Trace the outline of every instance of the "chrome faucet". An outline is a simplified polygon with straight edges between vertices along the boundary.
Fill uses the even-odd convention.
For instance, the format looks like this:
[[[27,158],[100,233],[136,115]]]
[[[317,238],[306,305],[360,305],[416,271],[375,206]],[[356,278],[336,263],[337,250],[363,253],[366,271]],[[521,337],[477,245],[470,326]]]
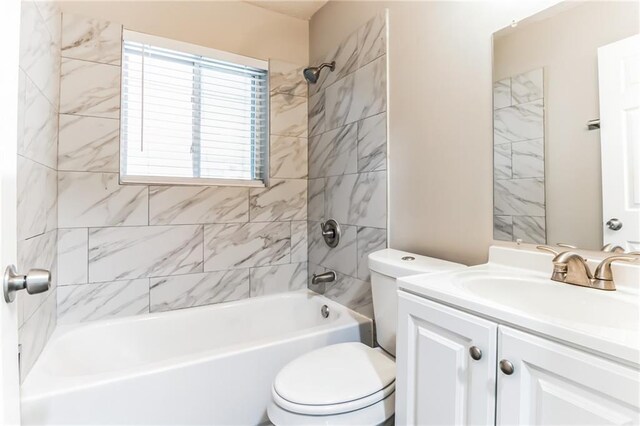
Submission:
[[[638,260],[636,257],[627,255],[615,255],[605,258],[597,267],[594,274],[592,274],[586,260],[578,254],[570,251],[558,252],[554,248],[547,246],[537,246],[538,249],[552,253],[555,256],[552,261],[553,265],[553,269],[551,280],[564,283],[598,289],[611,291],[616,290],[611,265],[614,261],[623,261],[632,262]]]
[[[336,280],[336,273],[333,271],[329,271],[321,274],[314,274],[313,273],[311,282],[315,285],[319,284],[324,283],[332,282]]]
[[[324,294],[326,290],[326,283],[333,282],[336,280],[336,273],[333,271],[329,271],[324,273],[318,274],[313,274],[311,280],[311,284],[319,287],[310,288],[313,290],[321,294]]]

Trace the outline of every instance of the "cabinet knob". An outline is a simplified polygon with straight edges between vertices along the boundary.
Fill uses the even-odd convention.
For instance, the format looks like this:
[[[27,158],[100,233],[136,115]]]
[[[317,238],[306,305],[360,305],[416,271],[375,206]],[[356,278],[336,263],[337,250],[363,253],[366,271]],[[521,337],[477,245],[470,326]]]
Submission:
[[[476,360],[476,361],[481,359],[482,357],[482,352],[479,348],[475,346],[471,346],[469,349],[469,352],[472,359]]]
[[[512,375],[514,371],[514,367],[512,363],[509,361],[504,359],[499,362],[499,364],[500,370],[506,375]]]

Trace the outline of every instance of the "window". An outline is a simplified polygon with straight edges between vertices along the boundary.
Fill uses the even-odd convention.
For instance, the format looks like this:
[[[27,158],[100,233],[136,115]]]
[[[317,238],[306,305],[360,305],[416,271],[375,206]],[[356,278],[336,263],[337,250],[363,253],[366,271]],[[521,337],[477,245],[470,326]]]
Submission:
[[[122,183],[195,184],[212,184],[264,186],[268,143],[268,75],[267,62],[189,44],[129,31],[124,32],[122,69],[120,174]]]

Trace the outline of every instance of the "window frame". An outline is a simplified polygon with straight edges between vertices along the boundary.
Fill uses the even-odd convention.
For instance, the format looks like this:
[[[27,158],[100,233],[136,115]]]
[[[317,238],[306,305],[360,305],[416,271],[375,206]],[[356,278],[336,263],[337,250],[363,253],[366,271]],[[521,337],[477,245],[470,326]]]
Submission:
[[[127,119],[124,115],[123,108],[120,108],[120,117],[118,151],[119,170],[118,168],[119,182],[124,185],[135,184],[166,186],[217,186],[260,187],[268,187],[270,175],[270,98],[270,76],[269,61],[258,59],[194,44],[124,29],[122,35],[122,53],[120,83],[120,101],[122,102],[125,93],[124,80],[124,41],[138,42],[152,46],[205,57],[220,61],[257,68],[266,71],[266,92],[267,98],[265,115],[266,119],[266,139],[263,154],[263,174],[262,179],[234,179],[216,178],[127,175],[123,174],[122,131],[123,124]],[[251,157],[253,163],[256,152],[254,145],[256,139],[252,139]]]

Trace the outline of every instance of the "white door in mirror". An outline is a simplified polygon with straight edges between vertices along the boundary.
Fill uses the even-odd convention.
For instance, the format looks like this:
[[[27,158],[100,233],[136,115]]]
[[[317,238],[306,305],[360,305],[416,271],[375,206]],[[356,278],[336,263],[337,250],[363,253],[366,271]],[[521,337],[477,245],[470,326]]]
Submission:
[[[603,199],[603,239],[605,244],[620,245],[628,251],[640,251],[640,34],[598,48],[599,91],[600,103]]]

